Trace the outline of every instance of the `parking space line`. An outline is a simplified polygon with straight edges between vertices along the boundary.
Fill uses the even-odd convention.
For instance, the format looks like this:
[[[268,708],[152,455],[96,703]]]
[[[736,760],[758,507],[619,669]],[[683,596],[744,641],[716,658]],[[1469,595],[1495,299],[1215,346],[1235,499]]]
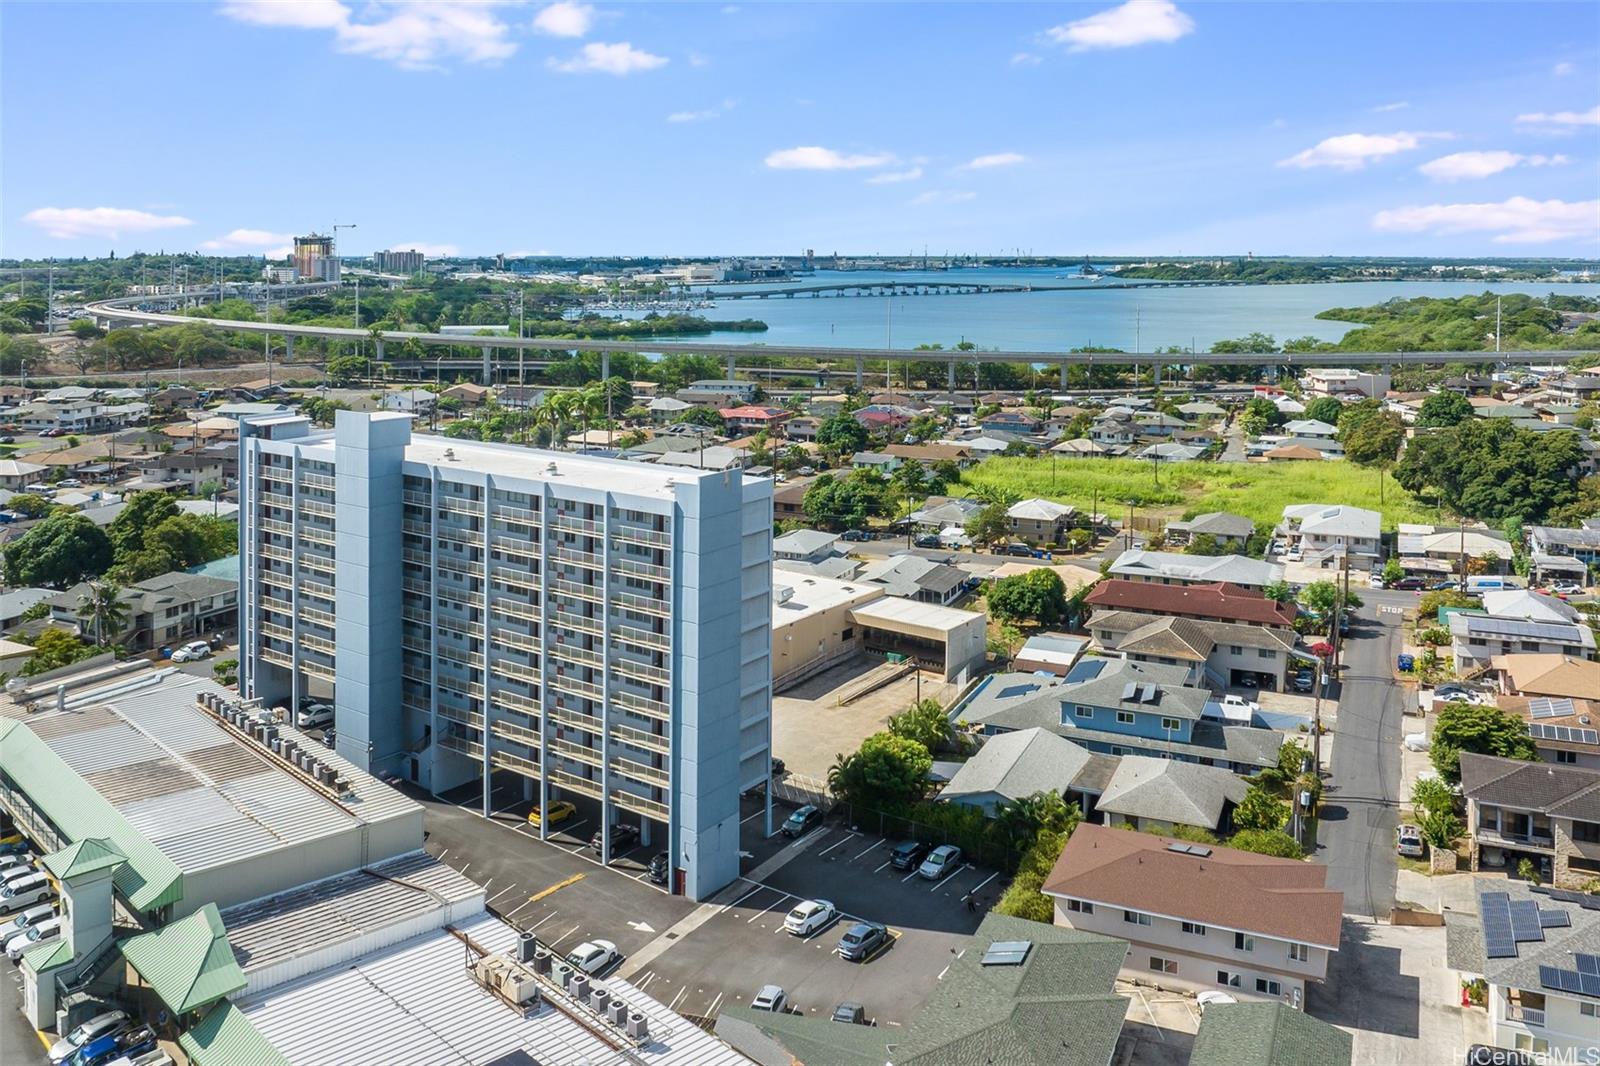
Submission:
[[[854,838],[858,834],[852,832],[842,839],[822,851],[818,853],[819,857],[824,856],[847,843]]]
[[[688,987],[686,986],[678,992],[669,1005],[669,1011],[675,1011],[679,1002],[687,995]]]
[[[549,921],[558,915],[559,911],[554,911],[526,930],[530,932],[537,930],[542,925]]]
[[[936,891],[943,886],[948,877],[953,877],[959,874],[963,869],[967,868],[966,864],[962,864],[945,877],[936,881],[933,888],[929,890],[930,894]]]
[[[573,925],[573,927],[556,939],[548,942],[553,947],[570,936],[581,928],[581,923]]]
[[[515,890],[516,886],[512,885],[504,888],[497,894],[486,901],[486,907],[492,906],[498,899]]]
[[[720,914],[738,905],[747,899],[764,889],[766,885],[757,884],[752,890],[734,901],[722,907],[717,913]]]
[[[891,864],[892,859],[886,860],[873,870],[873,874],[879,872]]]
[[[753,814],[741,820],[740,824],[742,825],[747,823],[750,821],[762,816],[766,812],[763,810],[758,810]]]
[[[856,855],[849,861],[853,862],[868,854],[884,844],[886,841],[881,838],[869,847]]]
[[[710,1018],[714,1018],[725,993],[719,992],[706,1012],[706,1017]]]
[[[967,896],[975,896],[979,890],[998,877],[998,872],[992,874],[987,878],[968,891]]]
[[[756,919],[760,917],[777,906],[783,903],[788,899],[793,897],[786,893],[782,893],[778,899],[747,919],[747,924],[753,923]],[[772,891],[779,891],[775,889]]]
[[[903,885],[917,875],[917,869],[914,867],[908,875],[900,880]]]

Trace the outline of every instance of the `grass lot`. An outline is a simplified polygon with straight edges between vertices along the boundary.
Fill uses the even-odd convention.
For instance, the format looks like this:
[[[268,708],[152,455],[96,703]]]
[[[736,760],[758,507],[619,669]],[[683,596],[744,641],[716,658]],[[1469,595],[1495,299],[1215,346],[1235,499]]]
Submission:
[[[965,472],[963,479],[966,492],[980,486],[993,486],[1024,498],[1043,497],[1087,510],[1092,506],[1097,491],[1101,513],[1119,514],[1130,499],[1143,511],[1158,510],[1172,517],[1224,510],[1245,516],[1260,526],[1277,524],[1286,505],[1302,503],[1347,504],[1383,512],[1385,529],[1393,529],[1399,522],[1434,522],[1436,514],[1398,486],[1390,475],[1384,474],[1383,505],[1379,504],[1379,475],[1343,460],[1314,462],[1251,463],[1184,462],[1159,464],[1159,487],[1150,461],[1133,459],[1070,459],[994,457]]]

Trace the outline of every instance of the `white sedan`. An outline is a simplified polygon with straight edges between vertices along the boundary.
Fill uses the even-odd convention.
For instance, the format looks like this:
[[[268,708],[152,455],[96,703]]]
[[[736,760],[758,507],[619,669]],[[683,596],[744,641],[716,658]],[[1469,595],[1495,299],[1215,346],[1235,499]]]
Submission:
[[[593,975],[604,969],[620,958],[616,945],[606,940],[595,940],[582,943],[566,956],[566,962],[586,974]]]
[[[817,899],[804,901],[795,907],[785,918],[785,930],[795,936],[805,937],[825,927],[837,918],[838,913],[834,905],[829,901]]]
[[[6,941],[4,947],[6,954],[13,963],[18,962],[24,953],[35,946],[57,940],[62,936],[62,919],[58,916],[46,919],[10,936]]]
[[[172,654],[171,658],[173,662],[185,662],[202,660],[211,656],[211,650],[206,641],[199,640],[188,643],[175,650]]]

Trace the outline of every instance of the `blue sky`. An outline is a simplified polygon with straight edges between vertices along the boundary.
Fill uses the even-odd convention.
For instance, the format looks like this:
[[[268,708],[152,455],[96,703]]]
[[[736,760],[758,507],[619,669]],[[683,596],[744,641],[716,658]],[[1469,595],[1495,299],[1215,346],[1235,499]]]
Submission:
[[[437,3],[227,0],[220,3],[5,3],[0,16],[0,255],[64,256],[150,250],[278,251],[292,234],[354,221],[340,252],[416,246],[442,254],[514,253],[684,255],[743,253],[974,253],[1551,255],[1600,255],[1600,17],[1591,3],[1260,3],[780,4]]]

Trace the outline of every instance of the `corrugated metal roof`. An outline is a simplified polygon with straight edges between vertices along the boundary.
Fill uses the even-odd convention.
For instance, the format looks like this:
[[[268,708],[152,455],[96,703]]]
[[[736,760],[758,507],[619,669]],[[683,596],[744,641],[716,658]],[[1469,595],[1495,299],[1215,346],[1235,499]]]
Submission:
[[[443,929],[271,993],[241,1007],[250,1021],[294,1065],[309,1064],[383,1063],[387,1066],[428,1066],[448,1062],[485,1063],[520,1049],[541,1063],[613,1066],[642,1062],[652,1066],[748,1066],[750,1060],[621,979],[607,979],[604,986],[650,1019],[651,1041],[625,1056],[547,1003],[523,1017],[480,987],[463,966],[465,947]],[[517,931],[489,916],[461,925],[461,931],[492,952],[511,949],[517,941]]]
[[[236,962],[217,907],[208,902],[198,911],[161,929],[124,940],[119,945],[122,954],[174,1014],[181,1014],[204,1006],[244,988],[247,980]]]
[[[287,1066],[287,1061],[232,1003],[224,1002],[214,1007],[199,1023],[180,1035],[178,1043],[194,1066],[237,1066],[242,1063],[251,1066]]]

